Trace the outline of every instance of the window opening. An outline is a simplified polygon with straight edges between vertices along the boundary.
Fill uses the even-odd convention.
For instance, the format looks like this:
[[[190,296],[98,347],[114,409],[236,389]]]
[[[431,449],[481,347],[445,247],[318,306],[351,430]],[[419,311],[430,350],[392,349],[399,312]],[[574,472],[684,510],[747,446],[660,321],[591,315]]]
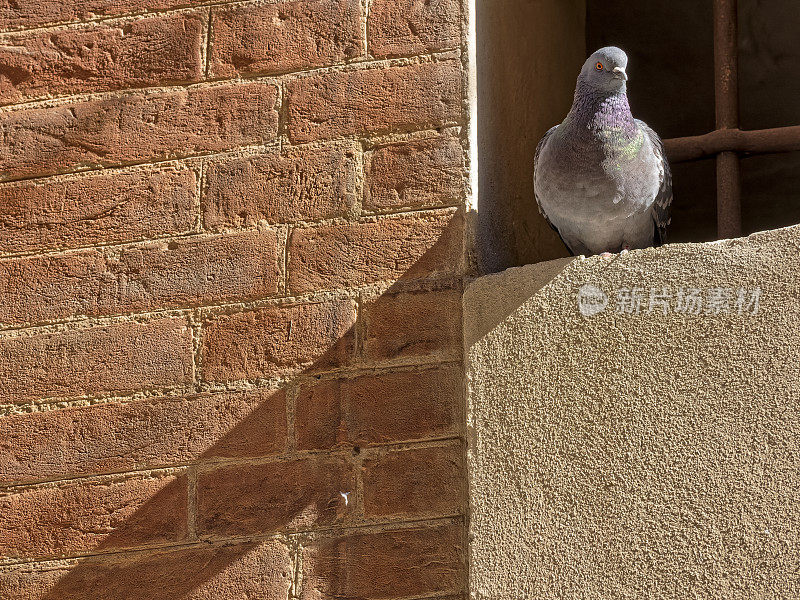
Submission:
[[[746,131],[739,129],[738,51],[738,19],[737,0],[713,0],[714,42],[714,67],[716,130],[703,135],[666,139],[665,144],[671,163],[685,162],[715,156],[717,179],[717,232],[719,238],[736,237],[742,235],[741,179],[739,159],[741,154],[760,154],[786,152],[800,150],[800,124],[776,128]]]

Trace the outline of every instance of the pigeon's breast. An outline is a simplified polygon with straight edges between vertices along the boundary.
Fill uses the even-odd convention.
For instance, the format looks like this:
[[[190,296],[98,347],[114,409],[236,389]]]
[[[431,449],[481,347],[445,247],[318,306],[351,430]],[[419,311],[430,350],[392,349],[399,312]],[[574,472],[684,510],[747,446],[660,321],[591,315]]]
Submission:
[[[561,213],[565,215],[573,214],[577,211],[588,216],[597,217],[604,217],[611,211],[616,212],[618,202],[613,202],[618,197],[624,183],[624,173],[615,168],[609,168],[602,153],[592,150],[583,151],[567,147],[555,146],[549,153],[546,147],[541,155],[535,176],[536,195],[551,220]]]
[[[536,193],[541,202],[554,205],[554,209],[569,213],[579,212],[595,219],[613,219],[649,210],[660,186],[658,167],[649,140],[640,130],[632,139],[607,139],[584,144],[564,143],[557,139],[543,149],[535,177]]]
[[[573,235],[581,239],[593,238],[599,235],[613,240],[622,235],[635,222],[649,222],[649,214],[660,184],[657,163],[647,158],[653,154],[648,137],[639,132],[633,139],[606,143],[597,139],[591,144],[578,144],[555,139],[542,150],[535,174],[536,195],[542,210],[562,235]]]

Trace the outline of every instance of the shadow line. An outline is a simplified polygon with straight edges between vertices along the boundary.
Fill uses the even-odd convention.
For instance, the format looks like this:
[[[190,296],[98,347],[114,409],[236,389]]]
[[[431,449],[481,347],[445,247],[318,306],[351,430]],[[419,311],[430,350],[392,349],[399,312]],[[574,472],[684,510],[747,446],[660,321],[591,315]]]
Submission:
[[[269,442],[265,453],[249,446],[264,436],[272,405],[265,400],[193,461],[184,473],[162,488],[96,546],[89,557],[25,557],[49,563],[26,563],[11,569],[0,580],[0,595],[9,600],[137,600],[233,597],[285,597],[299,593],[292,563],[298,559],[289,550],[285,540],[296,531],[324,527],[370,525],[360,514],[358,476],[360,448],[345,434],[315,455],[273,453]],[[424,291],[460,277],[461,257],[452,262],[454,238],[460,255],[464,215],[459,211],[452,219],[442,235],[387,291],[374,300],[373,311],[400,292]],[[302,381],[319,377],[347,351],[349,367],[369,373],[371,365],[359,357],[364,315],[358,313],[356,323],[314,360],[312,364],[273,392],[277,394],[290,392]],[[352,587],[345,557],[340,568],[326,567],[322,592],[345,599]],[[191,514],[169,546],[140,549],[160,528],[173,526],[172,515],[195,511],[195,523]],[[431,353],[424,343],[420,350],[403,369],[408,370]],[[343,411],[341,398],[332,400],[339,403],[338,428],[346,431],[348,415]],[[94,452],[92,439],[80,439],[88,456]],[[452,423],[453,438],[461,435],[462,423]],[[397,315],[399,332],[402,336],[404,315]],[[397,343],[400,353],[416,346]],[[235,458],[237,463],[218,463],[219,458]],[[419,363],[419,367],[434,368],[438,363]],[[286,432],[294,436],[289,416]],[[418,315],[407,315],[412,324]],[[423,594],[441,591],[424,589]]]

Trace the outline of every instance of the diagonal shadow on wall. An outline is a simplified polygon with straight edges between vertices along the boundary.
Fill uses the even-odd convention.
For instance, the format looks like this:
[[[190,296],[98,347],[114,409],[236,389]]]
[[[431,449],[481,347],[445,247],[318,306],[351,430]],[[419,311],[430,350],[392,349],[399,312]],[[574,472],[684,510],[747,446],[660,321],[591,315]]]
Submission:
[[[15,575],[0,577],[0,590],[10,600],[139,600],[197,598],[286,598],[293,584],[287,534],[365,523],[354,511],[357,502],[345,502],[339,491],[354,499],[356,490],[353,472],[360,449],[345,436],[332,451],[323,451],[315,456],[332,456],[332,463],[321,463],[302,476],[279,465],[298,460],[301,456],[258,458],[258,448],[250,449],[247,460],[237,460],[235,466],[221,459],[257,436],[272,407],[267,400],[243,418],[188,466],[199,470],[197,523],[189,524],[176,543],[156,548],[140,549],[155,525],[173,526],[169,519],[186,504],[187,475],[180,475],[156,493],[83,558],[74,556],[66,562],[18,565]],[[396,292],[430,288],[437,281],[419,276],[423,273],[439,273],[438,281],[460,286],[463,216],[460,211],[450,222],[444,233],[375,303],[379,305]],[[430,542],[431,555],[409,556],[409,573],[398,577],[417,580],[418,595],[459,593],[463,585],[463,547],[435,548],[435,540]],[[353,581],[354,563],[363,563],[363,547],[338,541],[333,559],[317,563],[315,579],[319,586],[310,597],[360,597],[365,586],[374,585],[382,598],[381,581],[363,584]],[[359,327],[358,322],[309,366],[281,388],[285,390],[300,378],[321,378],[344,352],[351,352],[348,368],[359,361],[350,347]],[[230,486],[230,493],[213,498],[203,484],[204,473],[218,466],[232,474],[221,484]],[[453,416],[449,438],[462,436],[461,405]],[[239,485],[244,477],[266,465],[270,465],[254,486]],[[343,476],[329,464],[345,462],[352,471]],[[454,236],[458,241],[458,256],[454,264],[450,263]],[[92,439],[84,440],[86,454],[92,455]],[[339,427],[347,430],[347,415],[341,413]],[[186,467],[181,465],[147,465],[140,468]],[[372,579],[374,575],[360,568],[362,578]],[[424,364],[413,360],[406,365]],[[237,568],[247,575],[237,576]]]

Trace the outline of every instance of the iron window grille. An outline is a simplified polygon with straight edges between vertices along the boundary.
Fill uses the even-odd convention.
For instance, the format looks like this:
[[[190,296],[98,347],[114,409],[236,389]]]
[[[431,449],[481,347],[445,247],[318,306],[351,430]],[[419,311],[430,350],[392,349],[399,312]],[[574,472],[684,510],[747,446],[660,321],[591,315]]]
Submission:
[[[685,162],[716,157],[717,231],[718,239],[742,236],[740,164],[740,157],[751,155],[786,152],[800,150],[800,125],[748,131],[739,129],[738,56],[738,33],[737,0],[713,0],[715,104],[715,130],[703,135],[666,139],[665,144],[668,159],[673,163]]]

